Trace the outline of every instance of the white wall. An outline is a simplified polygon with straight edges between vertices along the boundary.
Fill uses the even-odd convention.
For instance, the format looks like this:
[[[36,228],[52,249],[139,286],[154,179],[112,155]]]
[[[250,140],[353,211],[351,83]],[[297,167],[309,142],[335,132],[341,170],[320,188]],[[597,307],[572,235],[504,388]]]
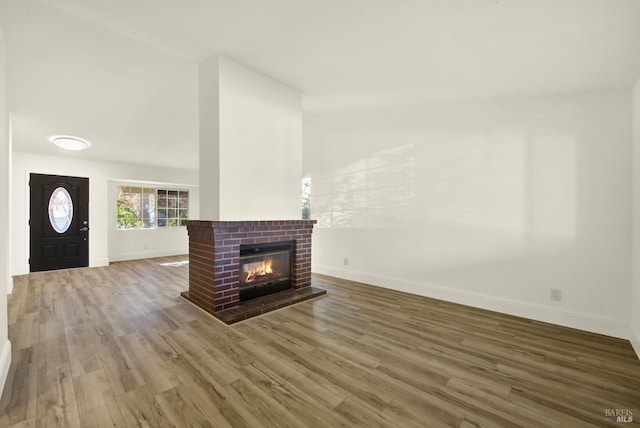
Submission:
[[[640,79],[636,82],[633,92],[633,108],[632,112],[633,128],[633,209],[632,213],[633,223],[633,245],[632,258],[633,274],[631,286],[631,318],[630,322],[631,330],[631,342],[634,347],[636,353],[640,359]]]
[[[186,254],[188,250],[188,240],[186,228],[179,228],[168,233],[162,230],[127,235],[130,231],[117,231],[115,217],[115,182],[144,181],[170,184],[189,189],[192,193],[191,203],[197,213],[197,171],[176,169],[121,163],[89,161],[82,160],[81,153],[64,157],[53,157],[13,152],[12,211],[14,221],[12,225],[12,274],[23,274],[29,271],[28,259],[29,247],[29,229],[27,221],[29,217],[29,194],[28,181],[30,173],[39,173],[88,177],[90,181],[89,246],[90,266],[103,266],[108,264],[110,260],[122,260],[128,257],[137,258],[148,256],[170,255],[179,251]]]
[[[334,112],[315,116],[305,120],[304,173],[311,175],[311,216],[319,221],[313,237],[313,270],[318,272],[624,338],[628,337],[630,272],[631,104],[629,92],[609,92],[583,95],[441,105],[394,105],[384,109]],[[552,287],[562,291],[561,302],[549,300]]]
[[[8,338],[8,318],[7,293],[10,281],[9,260],[9,250],[8,246],[10,225],[9,220],[9,203],[0,204],[0,396],[5,385],[11,361],[11,344]],[[10,157],[10,146],[8,136],[8,125],[6,105],[6,49],[2,29],[0,26],[0,194],[9,195],[10,171],[9,161]]]
[[[203,62],[200,66],[200,129],[201,135],[200,164],[203,220],[261,220],[292,219],[301,218],[300,183],[302,175],[302,110],[300,93],[266,76],[223,57],[214,57]],[[219,197],[217,205],[209,199]],[[214,87],[216,76],[218,80],[218,88]]]

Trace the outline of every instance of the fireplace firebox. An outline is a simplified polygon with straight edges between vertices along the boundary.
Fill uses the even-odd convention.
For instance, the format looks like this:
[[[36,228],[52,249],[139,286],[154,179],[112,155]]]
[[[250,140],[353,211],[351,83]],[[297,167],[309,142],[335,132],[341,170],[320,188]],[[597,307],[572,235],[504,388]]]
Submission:
[[[279,242],[258,244],[240,245],[239,254],[239,298],[240,302],[292,288],[291,277],[293,244],[292,240],[284,242]]]

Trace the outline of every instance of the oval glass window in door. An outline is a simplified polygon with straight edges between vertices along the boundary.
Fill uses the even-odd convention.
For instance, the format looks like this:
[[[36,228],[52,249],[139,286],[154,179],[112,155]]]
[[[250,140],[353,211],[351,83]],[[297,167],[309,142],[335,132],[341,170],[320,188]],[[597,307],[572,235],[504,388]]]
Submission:
[[[72,223],[73,215],[73,202],[71,196],[65,188],[61,187],[57,187],[53,192],[50,198],[48,208],[49,220],[54,230],[61,234],[66,232]]]

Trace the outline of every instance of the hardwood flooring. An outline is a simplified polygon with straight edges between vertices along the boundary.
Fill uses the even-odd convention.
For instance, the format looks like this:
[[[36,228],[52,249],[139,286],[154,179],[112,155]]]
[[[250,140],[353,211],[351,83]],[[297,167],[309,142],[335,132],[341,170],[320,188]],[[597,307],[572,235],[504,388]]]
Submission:
[[[185,256],[116,263],[106,267],[35,273],[15,278],[13,294],[9,298],[9,332],[13,350],[10,374],[0,404],[0,427],[150,427],[465,427],[569,427],[640,426],[640,362],[625,341],[318,275],[313,276],[313,285],[329,290],[326,295],[227,327],[178,296],[188,286]],[[633,423],[615,423],[615,410],[631,412]]]

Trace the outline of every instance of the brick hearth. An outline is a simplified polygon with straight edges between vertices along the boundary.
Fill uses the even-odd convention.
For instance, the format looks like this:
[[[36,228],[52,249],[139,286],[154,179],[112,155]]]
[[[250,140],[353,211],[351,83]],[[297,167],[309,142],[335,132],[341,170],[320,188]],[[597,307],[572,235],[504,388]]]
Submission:
[[[292,270],[291,280],[293,290],[302,290],[311,286],[311,236],[316,220],[237,221],[194,221],[187,221],[187,228],[189,236],[189,290],[182,293],[182,296],[209,313],[229,323],[229,317],[225,317],[225,313],[234,313],[233,322],[243,319],[241,308],[245,303],[239,304],[239,284],[240,280],[239,269],[240,245],[293,241]],[[284,291],[282,303],[277,303],[277,296],[267,296],[246,302],[246,308],[254,315],[300,301],[300,298],[293,299]],[[324,290],[315,289],[311,292],[297,293],[301,296],[306,296],[302,300],[324,294]],[[263,305],[265,310],[256,310],[261,304],[261,299],[270,303]]]

